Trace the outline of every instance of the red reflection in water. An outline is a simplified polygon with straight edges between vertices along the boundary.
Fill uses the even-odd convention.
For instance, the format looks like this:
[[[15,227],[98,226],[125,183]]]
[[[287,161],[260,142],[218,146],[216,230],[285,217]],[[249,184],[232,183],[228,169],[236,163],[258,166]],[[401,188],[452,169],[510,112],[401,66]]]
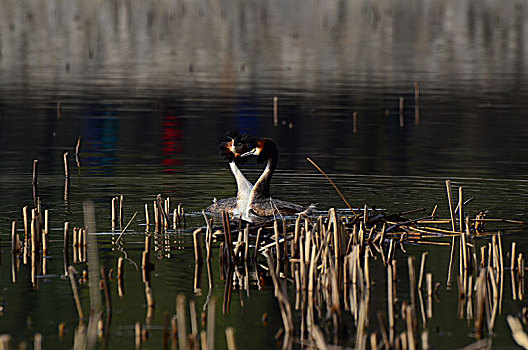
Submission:
[[[183,150],[182,141],[183,133],[181,129],[181,121],[179,117],[166,115],[163,120],[163,137],[162,152],[163,158],[162,165],[164,166],[165,172],[172,173],[181,171],[182,162],[179,158]]]

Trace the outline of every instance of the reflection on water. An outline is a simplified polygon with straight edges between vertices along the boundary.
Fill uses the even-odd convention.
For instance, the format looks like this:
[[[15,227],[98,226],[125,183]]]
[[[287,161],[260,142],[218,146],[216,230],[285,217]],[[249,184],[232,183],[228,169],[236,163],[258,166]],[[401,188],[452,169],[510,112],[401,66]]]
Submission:
[[[181,129],[181,119],[177,116],[165,115],[163,122],[163,148],[162,152],[164,160],[163,160],[162,164],[166,172],[173,173],[179,170],[182,166],[181,160],[179,159],[180,155],[183,151],[182,139],[183,133]]]
[[[3,135],[6,144],[16,144],[16,138],[30,127],[36,139],[23,145],[30,152],[41,147],[66,147],[77,135],[93,133],[90,119],[110,115],[118,125],[116,151],[125,150],[156,156],[171,154],[169,164],[181,163],[192,152],[194,159],[210,159],[220,134],[230,128],[239,128],[257,134],[275,137],[283,153],[281,167],[296,168],[308,167],[301,154],[320,158],[325,168],[351,173],[409,175],[467,176],[524,177],[528,170],[526,124],[519,121],[526,113],[528,90],[526,86],[526,5],[516,1],[466,1],[389,2],[381,1],[305,3],[192,1],[146,3],[100,2],[62,2],[4,1],[0,3],[0,89]],[[158,141],[167,111],[180,119],[178,141],[184,152],[177,157]],[[420,82],[422,121],[415,127],[413,82]],[[273,96],[278,96],[282,128],[273,129],[270,122]],[[399,96],[404,97],[405,129],[398,128]],[[359,113],[358,134],[354,134],[350,117],[355,110]],[[61,120],[54,120],[57,102],[61,104]],[[39,158],[49,153],[41,150]]]
[[[94,200],[99,228],[108,228],[110,197],[125,194],[125,216],[129,218],[159,193],[185,205],[191,226],[202,225],[200,211],[214,198],[233,196],[235,189],[231,175],[216,148],[227,130],[234,128],[275,139],[282,153],[272,187],[274,196],[305,204],[317,202],[321,210],[344,205],[325,179],[304,159],[309,155],[333,178],[353,206],[376,206],[394,212],[439,206],[439,215],[447,215],[444,178],[450,178],[474,200],[467,211],[490,210],[491,216],[527,219],[528,127],[524,120],[528,114],[527,61],[528,6],[523,2],[511,0],[344,1],[159,1],[153,2],[0,0],[0,231],[6,238],[12,220],[20,218],[20,207],[32,203],[31,170],[33,159],[39,159],[39,193],[45,207],[51,209],[55,238],[60,243],[63,221],[82,223],[82,200]],[[48,312],[51,306],[39,299],[54,291],[69,301],[71,290],[58,279],[45,280],[40,293],[34,293],[23,277],[14,289],[7,279],[9,264],[3,263],[0,283],[6,288],[5,300],[20,307],[20,311],[11,311],[12,327],[0,317],[2,327],[21,339],[30,339],[25,320],[30,314],[40,330],[51,337],[64,314],[74,323],[69,304],[59,306],[53,326],[43,322],[39,308]],[[192,254],[185,249],[158,263],[155,292],[161,309],[173,309],[174,295],[182,291],[192,297]],[[270,291],[253,294],[247,303],[220,323],[233,324],[243,332],[245,325],[254,330],[264,309],[275,305]],[[64,201],[63,151],[72,153],[80,135],[82,168],[73,172],[68,200]],[[453,325],[447,316],[440,323],[436,340],[451,332],[447,348],[469,343],[466,325]],[[130,336],[135,318],[122,301],[113,331],[116,341]],[[420,85],[420,122],[415,124],[414,82]],[[257,335],[271,347],[276,329],[267,328]],[[272,126],[273,97],[279,97],[279,127]],[[253,182],[262,168],[250,163],[243,170]],[[143,302],[142,285],[138,282],[130,298]],[[109,266],[115,263],[115,252],[104,251],[102,258]],[[60,271],[60,256],[50,259],[50,271]],[[400,96],[403,100],[404,127],[399,127]],[[500,328],[500,342],[511,344],[504,328]],[[252,345],[251,339],[236,336],[246,349]],[[356,133],[352,121],[352,112],[359,112]],[[520,235],[517,239],[521,252],[528,244]],[[25,293],[32,295],[30,305],[18,296]],[[218,294],[222,294],[223,282],[218,280]],[[439,250],[438,261],[446,255]],[[140,253],[131,256],[140,262]],[[508,312],[517,312],[517,303]]]

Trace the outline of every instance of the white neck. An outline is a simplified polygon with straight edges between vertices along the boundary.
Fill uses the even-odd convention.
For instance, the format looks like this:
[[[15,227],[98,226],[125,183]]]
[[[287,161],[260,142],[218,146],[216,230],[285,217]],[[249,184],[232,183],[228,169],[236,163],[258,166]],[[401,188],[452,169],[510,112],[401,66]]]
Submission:
[[[239,213],[245,213],[247,205],[249,201],[250,196],[253,186],[246,178],[234,162],[230,162],[229,164],[232,172],[235,178],[237,185],[237,203],[233,213],[236,216],[241,214]]]
[[[249,200],[245,210],[246,217],[250,217],[250,210],[252,206],[257,200],[269,198],[271,196],[270,192],[270,188],[271,178],[275,169],[276,162],[275,162],[270,158],[267,163],[266,167],[253,187],[249,196]]]

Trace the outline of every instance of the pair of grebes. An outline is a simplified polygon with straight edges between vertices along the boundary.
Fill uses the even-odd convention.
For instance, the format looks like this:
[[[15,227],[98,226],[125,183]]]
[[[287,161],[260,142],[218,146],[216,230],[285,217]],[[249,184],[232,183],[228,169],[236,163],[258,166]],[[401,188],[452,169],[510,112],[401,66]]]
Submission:
[[[228,162],[237,184],[237,196],[213,201],[213,203],[206,209],[213,214],[219,214],[225,210],[233,217],[249,222],[256,223],[265,221],[277,216],[286,216],[301,213],[308,213],[313,209],[313,205],[306,207],[293,203],[277,199],[271,197],[270,190],[271,179],[277,166],[278,158],[278,149],[275,143],[269,138],[262,138],[258,139],[248,134],[241,134],[237,131],[232,131],[227,134],[229,141],[220,143],[220,153]],[[249,182],[238,167],[252,157],[256,157],[258,163],[266,163],[266,167],[254,185]]]

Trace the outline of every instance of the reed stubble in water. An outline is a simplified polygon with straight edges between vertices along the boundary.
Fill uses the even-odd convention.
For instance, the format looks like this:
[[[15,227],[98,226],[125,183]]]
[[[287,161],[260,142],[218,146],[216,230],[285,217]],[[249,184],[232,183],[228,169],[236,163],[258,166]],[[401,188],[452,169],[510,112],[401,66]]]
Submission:
[[[289,226],[283,221],[258,227],[232,228],[228,218],[224,218],[224,236],[226,249],[222,263],[231,266],[224,273],[227,300],[231,298],[231,292],[236,286],[249,292],[249,276],[248,267],[250,239],[255,239],[255,257],[259,259],[258,252],[264,248],[269,271],[264,273],[271,276],[279,299],[286,343],[294,328],[304,342],[316,342],[321,348],[328,347],[331,335],[322,333],[334,328],[334,343],[339,344],[340,330],[346,327],[345,311],[351,313],[357,326],[356,347],[365,348],[369,337],[371,345],[404,346],[408,348],[428,347],[428,334],[425,321],[419,327],[415,317],[421,309],[422,319],[432,317],[433,280],[431,273],[426,273],[427,313],[424,309],[421,293],[422,278],[425,270],[425,252],[423,256],[418,283],[418,298],[411,296],[417,290],[414,272],[414,257],[408,258],[410,299],[397,294],[396,259],[401,253],[405,254],[404,244],[411,242],[421,244],[433,243],[431,237],[438,237],[438,232],[443,232],[445,238],[456,237],[461,241],[459,252],[461,267],[458,280],[464,303],[470,303],[473,286],[470,265],[471,257],[478,250],[470,244],[470,237],[478,234],[476,230],[486,220],[478,217],[473,220],[464,214],[464,202],[459,188],[458,231],[437,228],[442,225],[450,225],[457,220],[425,218],[413,220],[398,218],[398,225],[389,220],[375,221],[378,212],[365,206],[360,214],[352,217],[339,216],[334,209],[316,219],[299,217]],[[483,256],[483,280],[478,280],[476,310],[484,309],[470,320],[479,319],[475,327],[484,337],[486,326],[490,333],[500,313],[502,257],[500,235],[496,235],[482,252],[489,257]],[[387,322],[382,313],[379,317],[379,330],[369,335],[368,321],[370,293],[375,293],[377,288],[371,289],[370,266],[377,263],[387,265],[387,291],[392,294],[392,314]],[[202,333],[202,346],[209,349],[215,341],[204,341],[212,332],[201,333],[196,321],[196,311],[192,299],[189,304],[191,317],[191,335],[182,332],[180,339],[185,341],[185,347],[197,346]],[[165,213],[169,212],[170,204],[166,199],[162,205],[156,204],[161,223],[162,231],[146,236],[143,267],[150,265],[150,242],[167,229]],[[512,289],[516,295],[523,296],[524,257],[513,249],[511,263],[516,287]],[[29,239],[38,240],[41,221],[39,211],[32,211]],[[204,214],[207,229],[204,240],[208,251],[212,251],[212,224]],[[151,285],[146,281],[145,290],[148,310],[154,309]],[[91,238],[80,235],[85,230],[78,230],[73,237],[75,246],[81,246]],[[295,284],[295,309],[285,292],[290,282]],[[144,335],[155,320],[147,314],[146,326],[138,332],[141,342],[145,341]],[[110,313],[108,281],[103,277],[102,287],[107,301],[107,313]],[[118,281],[123,278],[123,258],[119,258],[117,271]],[[208,307],[209,320],[213,325],[215,303],[211,302]],[[99,333],[104,336],[107,328],[98,320]],[[321,314],[328,315],[329,327],[321,323]],[[38,252],[38,241],[30,241],[32,251]],[[231,234],[238,234],[238,240],[233,245]],[[194,235],[197,248],[203,239]],[[99,281],[104,270],[94,279],[91,275],[89,280]],[[469,321],[471,306],[461,308],[467,312]],[[389,332],[386,327],[386,323],[393,324]],[[378,254],[382,259],[369,260]],[[294,317],[293,312],[299,312],[301,317]],[[301,324],[297,327],[294,320],[300,320]],[[95,224],[86,222],[88,229]],[[65,234],[65,248],[69,239]],[[74,275],[72,270],[68,275],[73,279]],[[88,262],[94,260],[88,255]]]
[[[400,128],[403,128],[405,123],[404,120],[404,97],[400,97],[399,100],[399,124]]]

